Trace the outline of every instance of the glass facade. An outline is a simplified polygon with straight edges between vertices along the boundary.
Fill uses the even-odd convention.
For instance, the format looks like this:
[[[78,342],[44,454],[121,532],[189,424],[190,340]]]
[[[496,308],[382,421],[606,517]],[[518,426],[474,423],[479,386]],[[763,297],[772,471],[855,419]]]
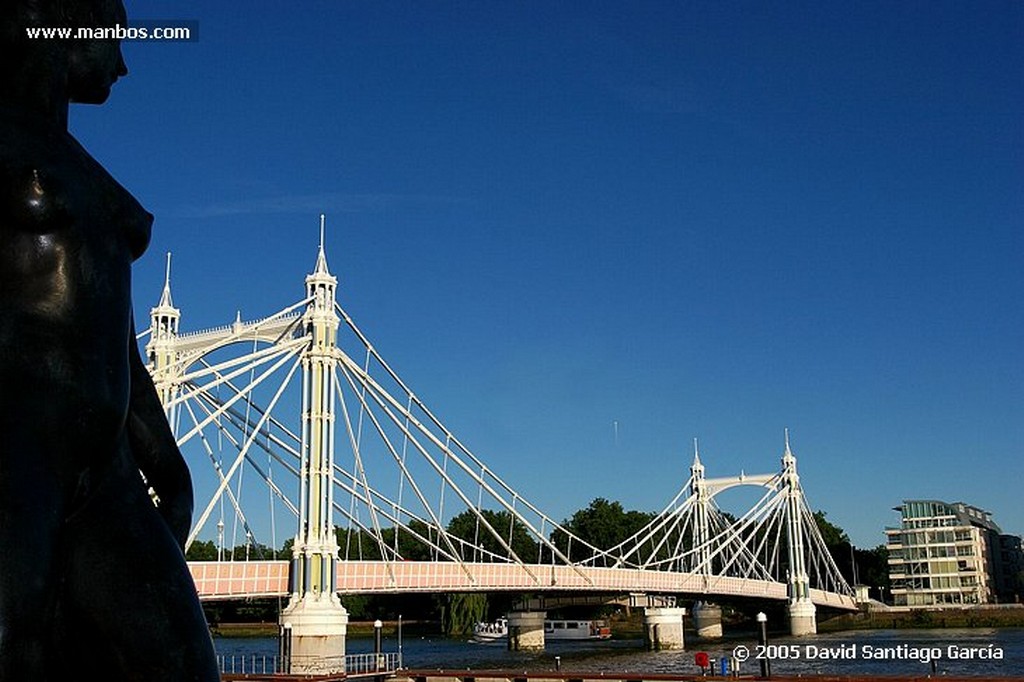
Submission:
[[[994,590],[992,553],[993,537],[998,543],[999,529],[984,510],[961,503],[950,504],[934,500],[908,500],[895,510],[901,513],[901,527],[886,529],[890,576],[893,598],[895,606],[926,607],[978,604],[993,601]]]

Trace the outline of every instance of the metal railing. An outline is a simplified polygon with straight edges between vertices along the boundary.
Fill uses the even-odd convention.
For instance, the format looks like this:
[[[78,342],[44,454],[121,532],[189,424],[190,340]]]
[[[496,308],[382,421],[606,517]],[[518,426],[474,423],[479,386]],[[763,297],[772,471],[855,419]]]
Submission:
[[[278,655],[271,656],[259,654],[250,654],[246,655],[217,655],[218,665],[221,674],[271,674],[279,672],[278,667]]]
[[[350,676],[385,674],[393,673],[402,667],[401,654],[396,652],[386,653],[364,653],[333,657],[309,657],[291,656],[290,666],[281,665],[282,661],[278,655],[253,654],[239,655],[217,655],[220,674],[242,675],[247,674],[266,675],[280,673],[299,673],[309,670],[321,671],[327,669],[343,672]]]
[[[345,671],[348,676],[394,672],[402,667],[401,653],[382,653],[353,654],[345,656]]]

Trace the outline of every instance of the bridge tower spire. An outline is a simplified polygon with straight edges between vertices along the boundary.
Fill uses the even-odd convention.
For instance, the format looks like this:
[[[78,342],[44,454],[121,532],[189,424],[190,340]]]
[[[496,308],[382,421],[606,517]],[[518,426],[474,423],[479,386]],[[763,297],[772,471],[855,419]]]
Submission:
[[[169,422],[173,426],[176,420],[174,400],[179,389],[175,368],[178,352],[176,348],[180,325],[181,311],[173,305],[170,286],[171,264],[171,252],[166,254],[165,281],[160,300],[150,313],[150,338],[145,348],[146,356],[151,368],[152,377]]]
[[[690,469],[691,475],[691,492],[694,496],[694,517],[693,540],[696,550],[696,573],[702,576],[705,591],[712,573],[711,529],[710,525],[712,492],[706,482],[704,466],[700,460],[698,440],[694,437],[694,459]],[[703,639],[715,639],[722,638],[721,609],[718,605],[701,599],[694,604],[692,612],[697,636]]]
[[[711,553],[710,540],[711,536],[709,508],[711,503],[711,492],[705,483],[705,468],[700,459],[697,439],[694,438],[694,460],[690,468],[691,476],[691,492],[694,496],[695,509],[693,536],[694,544],[697,548],[695,572],[706,577],[711,575]]]
[[[336,312],[337,279],[328,270],[323,241],[324,216],[321,214],[321,239],[314,271],[306,277],[307,308],[302,321],[310,343],[302,355],[303,381],[299,528],[294,544],[290,578],[291,594],[289,604],[281,613],[283,657],[290,660],[288,673],[328,673],[343,671],[348,615],[336,594],[336,575],[339,549],[332,519],[334,500],[333,472],[334,466],[336,388],[333,378],[337,363],[337,334],[340,320]]]
[[[810,580],[806,565],[806,550],[803,539],[803,504],[802,493],[797,472],[796,459],[790,448],[788,428],[785,432],[785,448],[782,460],[783,469],[782,478],[786,491],[786,514],[789,604],[787,608],[790,621],[790,633],[796,636],[816,633],[816,608],[810,597]]]

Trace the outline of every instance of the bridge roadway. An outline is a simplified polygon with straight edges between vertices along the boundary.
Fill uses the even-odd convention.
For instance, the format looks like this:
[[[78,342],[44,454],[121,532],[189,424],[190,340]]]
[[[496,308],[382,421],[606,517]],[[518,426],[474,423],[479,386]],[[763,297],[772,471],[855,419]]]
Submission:
[[[698,574],[650,570],[552,565],[526,565],[494,563],[339,561],[337,571],[337,591],[343,594],[426,592],[564,591],[579,592],[624,593],[636,592],[747,597],[785,601],[788,597],[786,584],[781,583],[732,577],[703,576]],[[289,597],[289,561],[206,562],[188,562],[201,600],[208,601],[262,597]],[[815,605],[856,611],[854,600],[846,595],[811,589],[810,596]]]

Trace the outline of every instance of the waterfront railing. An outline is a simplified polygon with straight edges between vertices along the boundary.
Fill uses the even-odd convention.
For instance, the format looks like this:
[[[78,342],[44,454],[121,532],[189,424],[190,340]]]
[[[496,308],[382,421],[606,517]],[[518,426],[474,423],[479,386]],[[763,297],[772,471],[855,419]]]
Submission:
[[[217,655],[221,675],[268,675],[282,673],[292,673],[309,668],[325,669],[336,669],[350,677],[364,675],[389,674],[401,669],[402,664],[400,653],[365,653],[345,655],[344,657],[318,657],[315,662],[295,656],[291,657],[289,666],[284,666],[279,656],[259,654],[235,655]]]

